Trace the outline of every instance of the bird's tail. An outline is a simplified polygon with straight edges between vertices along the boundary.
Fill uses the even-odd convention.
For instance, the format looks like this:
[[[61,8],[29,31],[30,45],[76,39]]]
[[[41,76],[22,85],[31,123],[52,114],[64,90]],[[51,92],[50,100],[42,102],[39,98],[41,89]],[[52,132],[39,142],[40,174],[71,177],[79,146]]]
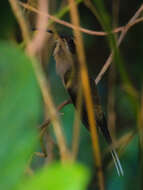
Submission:
[[[119,176],[123,176],[124,174],[124,170],[123,172],[122,166],[120,162],[119,158],[114,148],[113,150],[112,148],[111,153],[111,154],[113,158],[115,166],[117,170],[117,172]]]

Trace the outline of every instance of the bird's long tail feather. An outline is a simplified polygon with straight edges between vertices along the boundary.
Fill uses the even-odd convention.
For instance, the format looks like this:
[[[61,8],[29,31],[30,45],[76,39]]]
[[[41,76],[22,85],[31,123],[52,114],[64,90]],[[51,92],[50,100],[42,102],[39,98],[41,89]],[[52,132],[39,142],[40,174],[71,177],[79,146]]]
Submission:
[[[118,156],[114,148],[113,150],[112,148],[111,153],[111,154],[113,158],[115,166],[117,170],[117,172],[119,176],[123,176],[124,175],[124,171],[123,170]]]

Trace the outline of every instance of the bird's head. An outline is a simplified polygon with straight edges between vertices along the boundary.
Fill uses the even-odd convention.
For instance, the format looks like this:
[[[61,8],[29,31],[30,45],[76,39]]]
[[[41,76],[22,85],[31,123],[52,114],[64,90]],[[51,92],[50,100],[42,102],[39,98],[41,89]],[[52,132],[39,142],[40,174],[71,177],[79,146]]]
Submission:
[[[66,34],[59,34],[54,31],[50,30],[45,31],[48,33],[49,33],[53,41],[54,50],[53,53],[56,63],[56,69],[58,74],[60,74],[60,76],[64,76],[64,74],[68,71],[72,69],[73,71],[73,68],[76,62],[76,49],[73,37]],[[40,30],[34,28],[33,31]]]
[[[71,53],[71,56],[75,54],[75,45],[74,41],[72,37],[67,35],[58,35],[56,41],[55,39],[56,46],[54,52],[54,56],[63,56],[68,55],[68,57]]]
[[[57,39],[55,41],[55,45],[54,54],[53,54],[56,61],[56,69],[58,74],[63,75],[74,66],[75,62],[75,46],[73,38],[71,36],[63,35],[57,35]]]

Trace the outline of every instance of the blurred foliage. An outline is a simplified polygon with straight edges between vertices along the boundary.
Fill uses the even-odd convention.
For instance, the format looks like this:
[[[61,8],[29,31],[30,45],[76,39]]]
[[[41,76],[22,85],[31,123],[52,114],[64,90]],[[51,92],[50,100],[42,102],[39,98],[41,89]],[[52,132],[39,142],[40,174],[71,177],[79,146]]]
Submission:
[[[62,165],[59,163],[56,163],[44,168],[35,175],[36,176],[31,177],[31,179],[26,181],[22,183],[22,186],[18,189],[25,190],[36,190],[34,189],[50,190],[54,189],[61,190],[80,190],[85,189],[86,185],[87,187],[87,182],[89,177],[89,173],[87,169],[86,169],[82,166],[78,164],[75,164],[67,163],[63,165]]]
[[[42,149],[39,142],[39,132],[36,127],[41,124],[44,119],[44,105],[42,101],[41,94],[32,64],[32,60],[19,47],[22,42],[21,31],[12,12],[8,1],[1,1],[1,9],[0,16],[1,20],[0,43],[0,141],[0,172],[0,189],[31,189],[52,189],[50,190],[63,189],[78,190],[87,189],[87,182],[90,190],[97,188],[96,170],[93,159],[92,145],[89,133],[81,123],[80,128],[79,148],[77,157],[77,161],[81,163],[69,164],[63,165],[59,163],[54,163],[51,165],[45,166],[48,162],[48,158],[39,158],[38,162],[34,163],[35,156],[33,152],[41,152]],[[138,123],[138,114],[141,108],[140,104],[143,75],[142,76],[143,64],[143,58],[142,54],[143,48],[143,23],[141,22],[134,26],[128,32],[119,49],[116,49],[116,37],[111,34],[110,39],[105,37],[83,34],[85,44],[87,63],[90,75],[95,78],[104,64],[111,50],[117,51],[117,56],[114,61],[116,74],[115,85],[110,87],[113,89],[115,98],[114,113],[116,117],[115,126],[116,132],[116,136],[118,140],[126,134],[134,130],[136,134],[130,143],[124,143],[124,148],[119,149],[125,174],[123,177],[118,177],[112,163],[110,167],[107,166],[111,163],[111,158],[109,154],[104,154],[107,147],[101,135],[100,141],[103,159],[105,161],[103,165],[105,177],[105,189],[113,190],[128,189],[142,189],[142,178],[143,174],[140,167],[143,162],[139,144]],[[111,31],[113,23],[113,7],[111,1],[95,0],[91,1],[96,7],[99,18],[95,16],[82,0],[78,0],[81,26],[93,30],[102,30]],[[51,88],[51,93],[55,104],[58,105],[69,98],[55,70],[55,62],[52,56],[49,61],[45,61],[45,72]],[[70,104],[64,107],[60,112],[60,117],[63,129],[67,142],[68,147],[71,151],[73,135],[73,125],[75,114],[75,108]],[[117,26],[125,25],[142,3],[142,0],[122,1],[118,0],[119,10],[118,21]],[[50,12],[63,20],[69,21],[69,13],[64,0],[52,0],[50,3]],[[105,112],[107,109],[108,101],[107,96],[110,83],[106,82],[109,80],[108,69],[98,87]],[[56,140],[51,124],[48,131],[53,141],[53,161],[58,160],[59,156]],[[72,34],[72,30],[61,25],[53,23],[53,27],[59,32]],[[28,11],[24,10],[23,12],[29,20],[29,25],[33,26],[35,22],[35,16]],[[136,95],[127,89],[127,84],[132,86]],[[38,2],[33,0],[30,4]],[[91,172],[91,178],[89,174],[89,167]]]
[[[0,109],[1,107],[0,116],[0,120],[1,124],[0,131],[0,147],[1,145],[0,154],[0,160],[1,162],[0,167],[1,171],[0,178],[0,189],[15,189],[15,187],[19,182],[27,166],[28,161],[30,158],[34,150],[37,143],[37,131],[35,127],[40,117],[41,112],[40,93],[30,60],[25,55],[22,51],[17,48],[9,43],[3,42],[1,40],[0,45],[0,92],[1,90],[0,99]]]

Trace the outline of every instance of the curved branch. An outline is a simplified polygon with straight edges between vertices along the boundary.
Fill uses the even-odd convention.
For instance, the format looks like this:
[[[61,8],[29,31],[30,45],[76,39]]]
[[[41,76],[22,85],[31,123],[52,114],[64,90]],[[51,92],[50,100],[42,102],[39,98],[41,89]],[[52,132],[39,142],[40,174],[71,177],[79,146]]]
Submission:
[[[140,7],[129,21],[124,27],[124,28],[121,33],[117,41],[117,46],[119,47],[125,36],[129,29],[134,25],[142,21],[143,21],[143,20],[142,16],[141,18],[138,18],[143,10],[143,3]],[[111,64],[113,56],[113,52],[112,51],[108,58],[101,70],[97,77],[96,76],[95,83],[98,84],[101,79],[102,78],[104,74],[107,70]]]

